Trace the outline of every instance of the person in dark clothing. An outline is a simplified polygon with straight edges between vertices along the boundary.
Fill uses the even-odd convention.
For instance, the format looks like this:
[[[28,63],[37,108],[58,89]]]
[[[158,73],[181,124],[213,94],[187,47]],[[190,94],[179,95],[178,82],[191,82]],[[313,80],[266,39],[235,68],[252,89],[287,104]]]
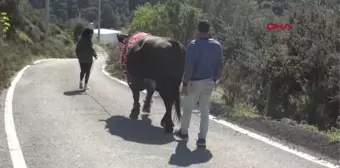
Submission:
[[[76,54],[80,65],[81,73],[80,71],[80,76],[79,89],[86,89],[87,89],[87,86],[90,75],[91,68],[93,63],[93,56],[96,60],[97,59],[97,55],[93,47],[92,41],[93,31],[92,29],[86,28],[83,32],[81,37],[77,44],[76,50]],[[83,87],[83,79],[85,75],[85,84],[84,88]]]

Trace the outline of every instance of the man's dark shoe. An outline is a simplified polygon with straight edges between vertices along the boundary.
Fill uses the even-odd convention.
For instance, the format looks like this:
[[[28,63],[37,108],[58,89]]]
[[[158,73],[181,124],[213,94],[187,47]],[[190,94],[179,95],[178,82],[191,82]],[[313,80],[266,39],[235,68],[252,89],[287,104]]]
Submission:
[[[198,139],[196,143],[197,147],[200,147],[205,148],[206,146],[206,140],[204,139]]]
[[[79,89],[83,89],[83,83],[81,82],[79,82]]]
[[[184,140],[188,140],[188,134],[184,134],[180,131],[182,130],[179,130],[177,131],[173,134],[176,134],[174,135]]]

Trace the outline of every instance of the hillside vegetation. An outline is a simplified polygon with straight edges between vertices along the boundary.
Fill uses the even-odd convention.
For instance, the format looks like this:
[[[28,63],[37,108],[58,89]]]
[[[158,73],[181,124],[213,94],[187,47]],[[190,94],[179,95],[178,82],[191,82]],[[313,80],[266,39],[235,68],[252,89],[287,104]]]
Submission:
[[[54,24],[49,24],[50,34],[48,39],[44,42],[45,28],[43,21],[42,23],[43,18],[42,13],[32,8],[27,0],[4,0],[0,2],[0,13],[1,11],[0,27],[0,90],[4,87],[8,86],[10,77],[12,76],[14,72],[18,70],[24,65],[35,59],[43,57],[51,57],[55,58],[64,57],[74,57],[74,42],[69,33],[73,31],[66,28],[62,29],[58,26]]]
[[[154,35],[174,37],[186,45],[196,36],[196,24],[202,17],[212,22],[214,38],[220,41],[224,48],[225,63],[224,76],[220,86],[223,91],[223,101],[218,102],[234,109],[217,114],[227,116],[239,115],[238,111],[246,111],[241,115],[252,116],[263,116],[278,120],[287,119],[293,122],[315,126],[318,130],[327,132],[334,140],[340,139],[339,130],[339,47],[339,14],[338,1],[333,0],[325,1],[314,1],[310,0],[302,1],[277,0],[273,1],[255,0],[218,0],[213,2],[201,0],[169,0],[165,3],[147,4],[137,7],[133,14],[131,25],[127,27],[127,32],[145,31]],[[293,30],[283,30],[267,31],[266,24],[270,22],[279,23],[289,23],[293,25]],[[116,63],[120,58],[112,58]],[[117,52],[111,56],[116,57]],[[114,69],[119,69],[117,64]]]

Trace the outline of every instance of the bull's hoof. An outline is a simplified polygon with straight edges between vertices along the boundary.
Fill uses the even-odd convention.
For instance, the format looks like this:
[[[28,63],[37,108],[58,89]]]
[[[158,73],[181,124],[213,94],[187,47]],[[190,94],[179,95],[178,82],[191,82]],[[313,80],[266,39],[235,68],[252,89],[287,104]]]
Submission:
[[[142,112],[149,113],[150,113],[151,109],[151,105],[152,101],[148,101],[144,100],[143,109],[142,107]]]
[[[166,127],[166,123],[162,118],[160,126],[161,125],[164,129]]]
[[[131,108],[130,118],[133,119],[138,119],[138,117],[140,113],[140,107],[139,103],[135,103],[132,109]]]
[[[165,133],[173,133],[174,129],[173,127],[166,127],[164,128],[165,130],[164,129]]]
[[[174,128],[174,124],[170,124],[166,122],[164,122],[166,121],[162,119],[161,121],[161,125],[164,129],[165,133],[173,133],[174,129],[173,126]]]
[[[149,109],[151,108],[150,105],[145,105],[144,103],[143,107],[142,112],[150,113],[151,110]]]
[[[129,117],[131,119],[137,120],[139,115],[138,113],[134,113],[132,112]]]
[[[170,127],[174,127],[174,125],[171,121],[171,123],[167,123],[163,118],[161,121],[161,124],[160,124],[163,128]]]
[[[138,119],[139,114],[140,112],[139,113],[139,108],[134,108],[131,110],[130,117],[129,115],[130,119]]]

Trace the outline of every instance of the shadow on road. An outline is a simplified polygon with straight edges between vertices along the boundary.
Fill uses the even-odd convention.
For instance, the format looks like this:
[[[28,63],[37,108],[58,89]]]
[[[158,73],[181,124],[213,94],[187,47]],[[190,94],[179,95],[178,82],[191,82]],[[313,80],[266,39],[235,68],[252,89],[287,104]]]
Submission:
[[[73,90],[71,91],[67,91],[63,93],[64,95],[69,96],[79,95],[84,93],[86,91],[84,90]]]
[[[176,149],[174,154],[171,155],[169,162],[170,165],[180,166],[182,167],[186,167],[194,164],[198,164],[208,162],[213,156],[211,152],[207,149],[202,148],[198,148],[193,151],[190,151],[187,146],[187,142],[183,141],[179,141],[179,142]]]
[[[151,125],[151,119],[147,116],[149,115],[142,115],[142,120],[133,120],[128,118],[124,116],[113,116],[104,121],[106,122],[106,128],[110,134],[121,137],[122,138],[127,141],[135,142],[145,144],[149,144],[160,145],[169,143],[175,140],[174,137],[170,134],[165,134],[163,128]]]

